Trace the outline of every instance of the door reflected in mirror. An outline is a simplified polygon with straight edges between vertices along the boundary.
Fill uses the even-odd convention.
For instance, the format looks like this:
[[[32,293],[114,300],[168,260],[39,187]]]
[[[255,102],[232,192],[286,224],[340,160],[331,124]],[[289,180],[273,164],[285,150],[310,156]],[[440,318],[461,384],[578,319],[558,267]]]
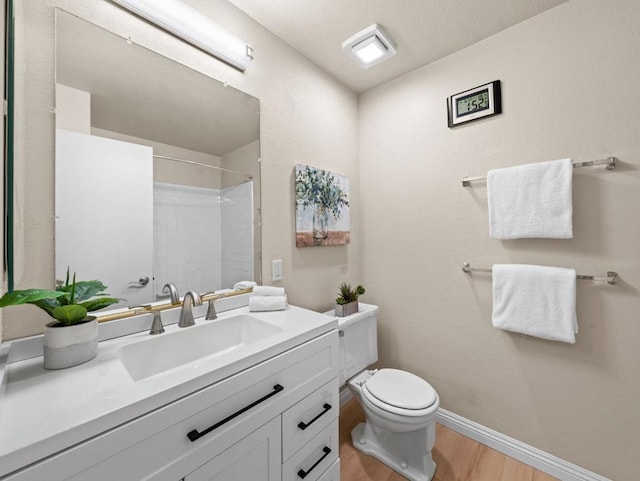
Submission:
[[[57,279],[64,279],[68,267],[81,279],[101,279],[112,296],[124,299],[117,307],[133,306],[169,299],[163,285],[173,281],[181,294],[191,289],[202,293],[233,288],[236,283],[249,280],[260,281],[260,243],[259,100],[62,10],[56,10],[56,83],[55,266]]]

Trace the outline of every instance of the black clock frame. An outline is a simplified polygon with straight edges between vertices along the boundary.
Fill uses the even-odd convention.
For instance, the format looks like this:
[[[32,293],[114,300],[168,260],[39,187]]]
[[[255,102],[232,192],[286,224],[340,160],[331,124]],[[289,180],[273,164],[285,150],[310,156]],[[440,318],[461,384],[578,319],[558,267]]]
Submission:
[[[501,93],[501,87],[500,80],[496,80],[458,93],[447,98],[448,122],[448,127],[453,128],[475,120],[483,119],[498,114],[502,112]],[[490,100],[489,107],[477,111],[459,115],[456,110],[456,100],[484,91],[488,92]]]

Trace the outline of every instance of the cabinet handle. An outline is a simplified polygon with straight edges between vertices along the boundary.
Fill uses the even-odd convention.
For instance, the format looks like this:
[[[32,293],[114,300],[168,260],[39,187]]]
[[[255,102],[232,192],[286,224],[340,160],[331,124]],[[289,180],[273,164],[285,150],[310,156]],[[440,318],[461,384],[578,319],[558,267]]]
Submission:
[[[307,428],[316,421],[322,416],[331,410],[332,406],[330,404],[326,403],[323,406],[324,410],[321,412],[307,423],[303,422],[301,422],[297,425],[299,429],[304,430]]]
[[[331,449],[326,446],[322,448],[324,453],[321,458],[316,461],[306,472],[304,470],[300,469],[297,474],[301,479],[303,479],[319,464],[331,453]]]
[[[284,387],[279,384],[273,385],[273,391],[248,405],[232,414],[201,432],[195,429],[186,434],[191,442],[193,442],[206,435],[249,410],[284,390]]]

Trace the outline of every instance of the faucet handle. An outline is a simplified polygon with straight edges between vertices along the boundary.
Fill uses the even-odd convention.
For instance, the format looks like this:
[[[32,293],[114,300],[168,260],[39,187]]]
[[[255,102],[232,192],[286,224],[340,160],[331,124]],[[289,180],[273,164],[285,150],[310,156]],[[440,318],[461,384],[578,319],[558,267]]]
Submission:
[[[165,332],[162,322],[161,317],[161,312],[159,311],[154,311],[154,315],[151,328],[149,334],[152,335],[160,334],[164,332]]]
[[[207,314],[206,312],[205,320],[213,320],[217,319],[217,315],[214,304],[217,299],[214,297],[209,300],[208,303]]]

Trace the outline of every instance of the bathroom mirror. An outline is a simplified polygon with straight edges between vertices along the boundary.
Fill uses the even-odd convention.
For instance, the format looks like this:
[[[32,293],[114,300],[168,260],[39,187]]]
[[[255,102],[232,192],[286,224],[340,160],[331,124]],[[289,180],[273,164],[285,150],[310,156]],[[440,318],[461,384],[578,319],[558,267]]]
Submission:
[[[182,295],[187,290],[206,292],[232,287],[242,280],[260,281],[259,244],[260,181],[259,162],[259,100],[69,13],[56,9],[56,96],[55,279],[63,281],[68,266],[81,279],[98,278],[106,284],[111,295],[125,300],[116,307],[145,304],[167,298],[162,286],[173,281]]]

